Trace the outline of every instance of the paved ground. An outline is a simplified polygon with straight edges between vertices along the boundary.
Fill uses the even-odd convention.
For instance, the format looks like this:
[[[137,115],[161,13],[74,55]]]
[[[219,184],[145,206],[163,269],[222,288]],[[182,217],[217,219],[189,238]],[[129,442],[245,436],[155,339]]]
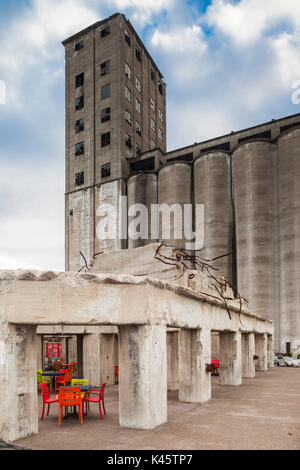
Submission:
[[[106,397],[106,405],[108,413],[104,420],[100,421],[96,406],[85,420],[83,426],[75,419],[65,420],[59,430],[57,423],[57,405],[52,405],[49,417],[40,423],[38,435],[13,443],[22,447],[34,449],[88,449],[139,450],[146,449],[150,450],[221,449],[252,449],[281,449],[300,450],[300,369],[288,368],[276,368],[264,373],[257,373],[256,379],[245,379],[241,387],[220,387],[217,377],[213,377],[213,399],[204,405],[178,403],[178,392],[170,392],[168,406],[168,423],[152,431],[142,431],[120,428],[118,424],[118,386],[107,388]]]

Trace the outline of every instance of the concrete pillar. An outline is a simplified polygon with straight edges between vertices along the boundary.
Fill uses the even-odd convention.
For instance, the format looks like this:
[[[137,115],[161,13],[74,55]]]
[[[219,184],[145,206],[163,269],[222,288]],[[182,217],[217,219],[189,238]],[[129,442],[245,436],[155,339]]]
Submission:
[[[77,378],[83,378],[83,335],[77,335]]]
[[[179,386],[179,331],[171,331],[167,333],[167,374],[168,390],[172,391],[173,390],[178,390]]]
[[[75,336],[71,336],[73,337],[70,337],[68,342],[69,358],[70,363],[72,362],[76,362],[77,364],[77,337]]]
[[[241,332],[220,332],[220,385],[232,385],[234,386],[241,385],[242,381],[242,372],[241,349]]]
[[[260,359],[256,360],[256,370],[259,371],[267,371],[268,369],[268,341],[267,334],[257,334],[259,335],[255,335],[255,354]]]
[[[1,324],[0,329],[0,439],[6,442],[19,440],[38,433],[38,413],[37,390],[37,352],[36,327],[30,326],[17,326]]]
[[[196,403],[205,403],[211,399],[211,373],[206,371],[206,366],[211,363],[211,330],[196,329],[190,330],[181,330],[180,335],[179,362],[179,400],[183,402]]]
[[[90,384],[94,386],[98,386],[101,385],[101,376],[100,353],[100,334],[92,334],[88,335],[85,335],[83,339],[83,378],[88,379]]]
[[[114,369],[116,364],[115,363],[115,334],[100,334],[100,365],[101,383],[105,382],[109,385],[113,385],[115,382]]]
[[[255,378],[255,364],[254,360],[255,350],[255,336],[253,332],[249,334],[242,334],[242,377],[249,378]]]
[[[268,359],[268,368],[274,368],[274,338],[272,335],[268,335],[267,340]]]
[[[144,325],[142,326],[125,326],[119,327],[119,349],[120,371],[120,392],[119,396],[120,418],[120,425],[123,427],[141,429],[153,429],[167,421],[167,359],[166,336],[166,327],[162,325]]]
[[[43,354],[42,355],[43,340],[43,336],[41,335],[37,335],[36,341],[37,347],[37,370],[44,370],[43,367],[43,362],[42,358]]]

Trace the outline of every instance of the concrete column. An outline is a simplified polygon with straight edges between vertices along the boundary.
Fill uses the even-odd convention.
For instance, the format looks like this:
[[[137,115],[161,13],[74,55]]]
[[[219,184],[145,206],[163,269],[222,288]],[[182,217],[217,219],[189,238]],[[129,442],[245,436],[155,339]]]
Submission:
[[[42,339],[43,339],[42,335],[37,335],[36,341],[37,345],[37,370],[45,370],[43,369],[42,352],[42,347],[43,343]]]
[[[272,335],[268,335],[267,340],[268,359],[268,368],[274,368],[274,338]]]
[[[179,400],[183,402],[196,403],[205,403],[211,399],[211,373],[206,371],[206,365],[211,363],[211,331],[202,329],[194,330],[181,330],[180,335],[179,362]]]
[[[75,336],[71,336],[73,337],[70,337],[68,342],[69,358],[70,363],[72,362],[76,362],[77,364],[77,337]]]
[[[83,339],[83,378],[88,379],[90,384],[94,386],[98,386],[101,385],[101,376],[100,353],[100,334],[92,334],[88,335],[85,335]]]
[[[249,334],[242,334],[242,377],[249,378],[255,378],[255,364],[254,360],[255,350],[255,336],[253,332]]]
[[[113,385],[115,382],[114,369],[116,364],[115,363],[115,334],[100,334],[100,361],[101,381],[102,383],[106,382],[108,386],[109,385]]]
[[[259,358],[256,362],[256,370],[259,371],[267,371],[268,369],[268,341],[267,334],[257,334],[259,335],[255,335],[255,353],[258,357]]]
[[[167,333],[167,372],[168,390],[172,391],[173,390],[178,390],[179,386],[179,331],[171,331]]]
[[[242,372],[241,349],[241,332],[220,332],[220,385],[232,385],[234,386],[241,385],[242,381]]]
[[[77,377],[79,378],[83,378],[83,335],[77,335]]]
[[[166,327],[162,325],[145,325],[141,326],[125,326],[119,327],[120,392],[119,404],[120,410],[120,425],[123,427],[141,429],[152,429],[166,422],[167,422],[167,359],[166,336]]]
[[[37,352],[36,327],[30,326],[17,326],[2,324],[0,326],[0,439],[6,442],[19,440],[38,433],[38,413],[37,390],[37,380],[36,376],[37,366]]]

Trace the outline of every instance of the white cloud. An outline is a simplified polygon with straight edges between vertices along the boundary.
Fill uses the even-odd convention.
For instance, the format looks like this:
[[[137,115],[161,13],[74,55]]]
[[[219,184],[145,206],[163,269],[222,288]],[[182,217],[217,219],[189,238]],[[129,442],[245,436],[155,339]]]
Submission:
[[[193,25],[166,32],[161,32],[158,30],[155,31],[152,38],[151,43],[154,47],[158,47],[168,52],[179,54],[185,53],[188,51],[189,54],[193,54],[202,55],[206,51],[207,47],[201,27],[197,25]]]
[[[214,0],[212,4],[208,9],[205,19],[209,24],[214,26],[228,35],[238,44],[246,45],[260,38],[260,36],[270,28],[277,26],[281,21],[287,21],[294,27],[300,26],[300,4],[299,0],[242,0],[237,3],[233,3],[227,0]]]
[[[166,10],[172,8],[176,4],[176,0],[118,0],[111,0],[115,5],[117,9],[122,9],[120,10],[128,9],[130,14],[130,18],[131,22],[142,26],[150,22],[153,16],[160,14],[162,10]]]

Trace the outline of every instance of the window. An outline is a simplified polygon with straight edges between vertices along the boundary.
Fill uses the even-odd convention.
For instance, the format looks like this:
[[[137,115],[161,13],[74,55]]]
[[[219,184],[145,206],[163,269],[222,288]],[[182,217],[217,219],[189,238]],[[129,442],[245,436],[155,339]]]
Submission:
[[[125,118],[128,123],[131,124],[131,115],[129,111],[127,110],[125,110]]]
[[[80,41],[79,43],[75,44],[74,49],[75,47],[75,52],[76,52],[82,49],[83,47],[84,49],[84,41]]]
[[[80,142],[80,143],[75,144],[75,155],[78,156],[84,154],[84,142]]]
[[[141,83],[139,79],[138,78],[137,76],[136,78],[136,88],[140,93],[141,89]]]
[[[163,94],[163,87],[161,81],[159,81],[158,84],[158,89],[161,95]]]
[[[155,74],[153,70],[151,70],[151,80],[154,84],[155,82]]]
[[[159,108],[159,118],[162,123],[164,120],[164,114]]]
[[[141,147],[137,144],[136,145],[136,156],[139,157],[141,155],[142,151]]]
[[[129,80],[131,77],[131,70],[130,66],[126,63],[125,64],[125,74]]]
[[[110,176],[111,174],[111,164],[109,163],[107,164],[105,164],[101,166],[101,174],[102,178],[105,178]]]
[[[156,128],[156,124],[154,120],[152,118],[151,121],[151,128],[155,133]]]
[[[101,147],[104,147],[110,145],[110,132],[106,133],[101,135]]]
[[[110,73],[110,60],[107,61],[101,64],[101,76],[103,76],[109,73]]]
[[[75,132],[76,134],[83,131],[84,129],[84,121],[85,120],[81,119],[75,122]]]
[[[79,186],[84,184],[84,172],[79,172],[81,173],[76,173],[75,178],[75,186]]]
[[[103,100],[109,98],[111,95],[110,84],[108,84],[104,86],[101,89],[101,99]]]
[[[140,101],[136,99],[136,109],[139,114],[141,113],[141,103],[139,102]]]
[[[78,98],[76,98],[75,103],[75,109],[76,111],[81,109],[84,108],[84,97],[82,96]]]
[[[71,209],[69,215],[72,217],[74,215],[74,211],[72,210]]]
[[[130,148],[132,148],[132,143],[131,138],[126,132],[125,134],[125,141],[126,145]]]
[[[101,38],[103,38],[109,35],[110,33],[110,28],[109,26],[101,30]]]
[[[164,137],[163,131],[159,128],[158,127],[158,132],[160,140],[163,141]]]
[[[150,106],[153,111],[155,111],[155,103],[153,99],[151,97]]]
[[[137,134],[141,136],[141,127],[139,123],[137,121],[136,124],[136,130]]]
[[[126,85],[125,87],[125,97],[129,100],[127,101],[131,101],[131,93],[128,87]]]
[[[156,144],[151,138],[150,146],[151,144],[151,149],[155,149],[156,148]]]
[[[84,73],[82,73],[78,75],[75,78],[75,84],[76,88],[77,88],[84,85]]]
[[[125,32],[125,40],[130,47],[131,45],[131,39],[130,35],[126,29]]]
[[[141,49],[136,45],[135,51],[136,57],[138,60],[139,61],[141,62]]]
[[[104,123],[108,121],[110,121],[110,108],[106,108],[101,111],[101,122]]]

